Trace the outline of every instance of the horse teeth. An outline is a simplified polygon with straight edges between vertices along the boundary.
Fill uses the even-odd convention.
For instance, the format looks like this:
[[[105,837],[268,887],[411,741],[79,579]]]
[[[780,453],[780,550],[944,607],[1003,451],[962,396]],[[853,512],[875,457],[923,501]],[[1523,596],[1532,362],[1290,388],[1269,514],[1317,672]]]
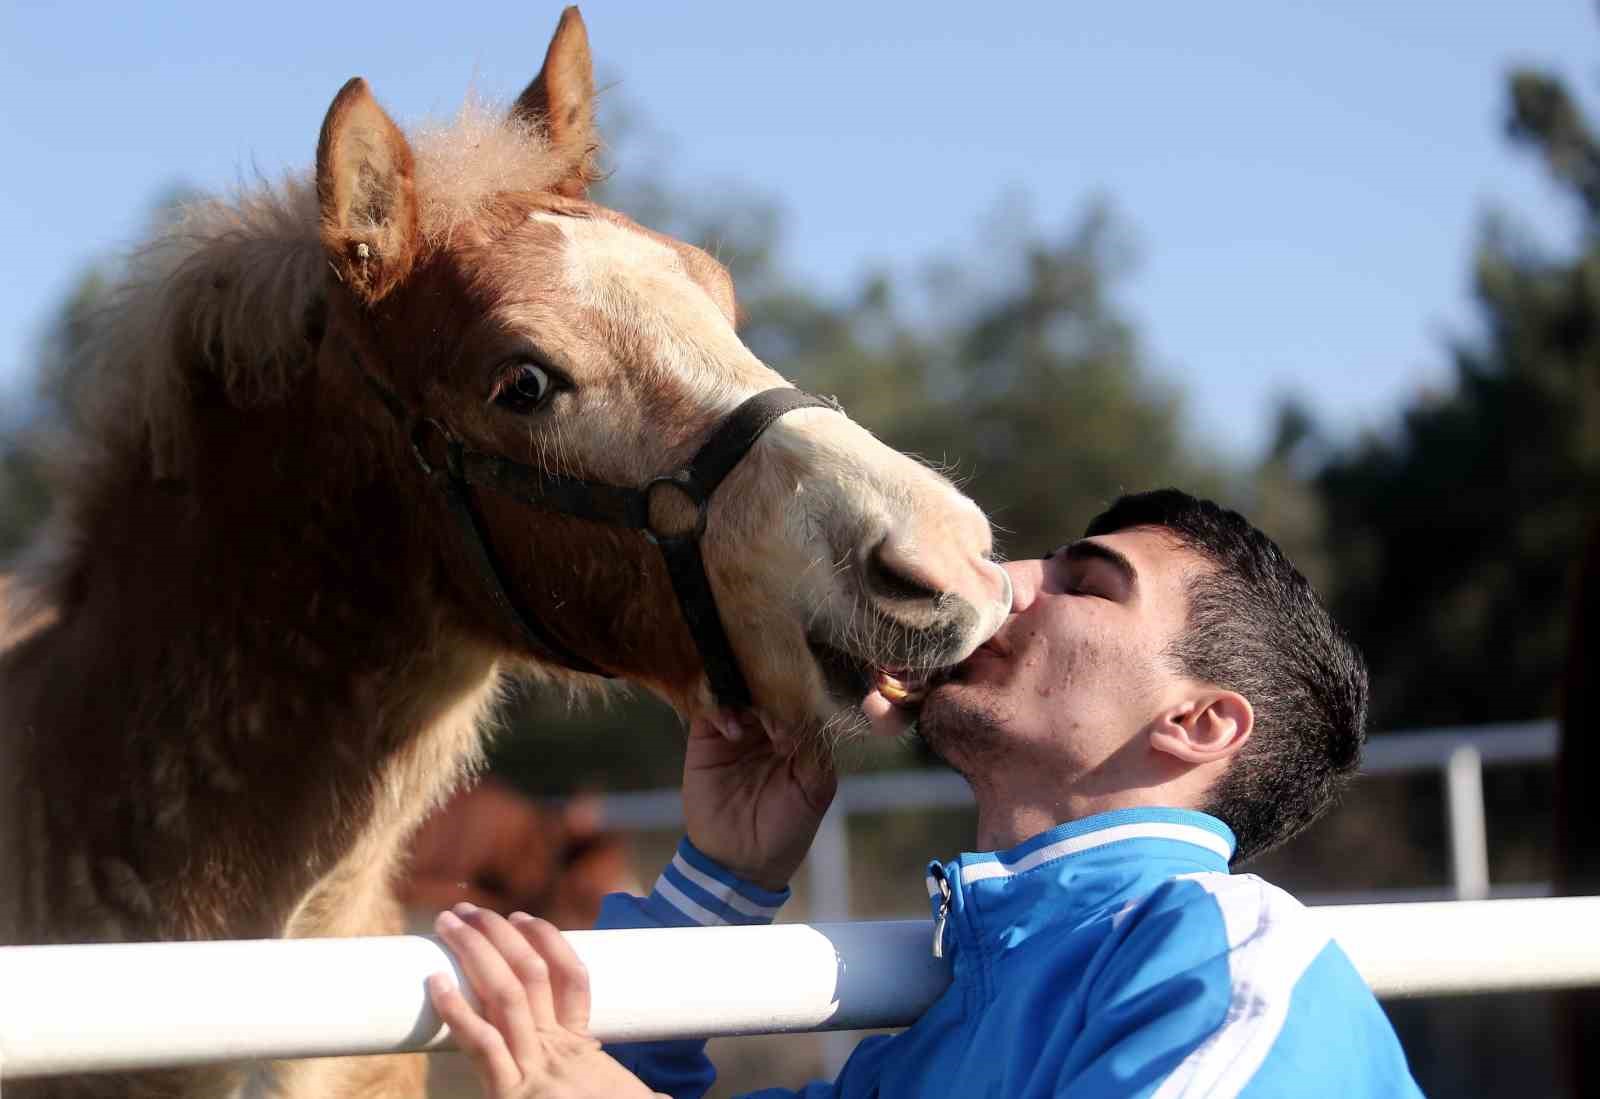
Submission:
[[[913,705],[921,701],[925,694],[925,683],[918,681],[908,682],[900,677],[879,669],[876,678],[876,689],[890,702],[899,706]]]

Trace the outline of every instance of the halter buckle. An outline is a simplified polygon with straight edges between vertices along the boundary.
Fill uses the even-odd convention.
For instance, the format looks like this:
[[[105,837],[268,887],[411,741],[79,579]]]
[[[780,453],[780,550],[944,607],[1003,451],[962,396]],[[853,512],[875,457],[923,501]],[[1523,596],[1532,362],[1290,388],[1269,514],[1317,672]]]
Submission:
[[[668,544],[687,540],[699,541],[705,533],[710,498],[694,479],[689,469],[681,469],[671,474],[655,477],[644,486],[644,517],[643,534],[653,544]],[[657,530],[652,521],[652,502],[658,489],[668,487],[682,493],[696,509],[694,522],[684,530],[670,531]]]

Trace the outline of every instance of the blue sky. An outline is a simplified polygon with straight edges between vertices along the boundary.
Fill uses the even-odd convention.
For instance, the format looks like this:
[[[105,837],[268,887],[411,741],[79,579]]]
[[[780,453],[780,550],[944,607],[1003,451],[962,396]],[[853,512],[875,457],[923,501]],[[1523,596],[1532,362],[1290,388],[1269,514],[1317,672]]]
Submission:
[[[982,257],[981,224],[1023,194],[1042,229],[1065,227],[1090,196],[1109,196],[1139,245],[1140,264],[1121,292],[1158,370],[1185,388],[1191,435],[1243,458],[1260,446],[1273,402],[1294,392],[1343,432],[1381,425],[1402,398],[1448,380],[1446,337],[1472,331],[1468,275],[1473,234],[1487,208],[1502,207],[1552,244],[1570,237],[1571,208],[1502,137],[1504,73],[1516,62],[1547,66],[1587,92],[1600,70],[1600,25],[1590,4],[1576,0],[1279,3],[990,6],[988,14],[948,4],[586,4],[584,11],[598,64],[664,136],[675,181],[713,196],[730,184],[777,199],[786,211],[785,266],[826,291],[846,293],[871,269],[915,271],[930,254]],[[452,112],[468,86],[511,96],[536,72],[559,5],[36,5],[14,0],[0,11],[0,149],[6,150],[0,181],[0,400],[15,400],[42,320],[86,264],[134,242],[154,196],[174,183],[221,189],[258,168],[269,173],[308,164],[327,103],[346,78],[361,73],[402,121]]]

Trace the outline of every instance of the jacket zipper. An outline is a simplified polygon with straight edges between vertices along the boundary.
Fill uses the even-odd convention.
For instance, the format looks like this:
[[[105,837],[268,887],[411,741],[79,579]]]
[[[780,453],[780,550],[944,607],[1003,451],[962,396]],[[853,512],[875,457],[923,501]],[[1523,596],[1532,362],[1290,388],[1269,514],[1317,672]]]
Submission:
[[[951,905],[952,891],[942,866],[936,864],[930,871],[940,891],[941,901],[934,923],[932,950],[934,958],[944,958],[943,941]]]

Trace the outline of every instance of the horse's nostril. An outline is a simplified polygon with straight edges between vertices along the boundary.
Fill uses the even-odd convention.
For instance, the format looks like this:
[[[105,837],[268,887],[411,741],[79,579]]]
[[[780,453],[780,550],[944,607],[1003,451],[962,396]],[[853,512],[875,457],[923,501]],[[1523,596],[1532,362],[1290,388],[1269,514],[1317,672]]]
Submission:
[[[888,599],[907,601],[936,601],[942,594],[927,582],[908,569],[903,562],[896,561],[888,550],[889,540],[886,536],[871,550],[866,561],[865,576],[867,586],[872,593]]]

